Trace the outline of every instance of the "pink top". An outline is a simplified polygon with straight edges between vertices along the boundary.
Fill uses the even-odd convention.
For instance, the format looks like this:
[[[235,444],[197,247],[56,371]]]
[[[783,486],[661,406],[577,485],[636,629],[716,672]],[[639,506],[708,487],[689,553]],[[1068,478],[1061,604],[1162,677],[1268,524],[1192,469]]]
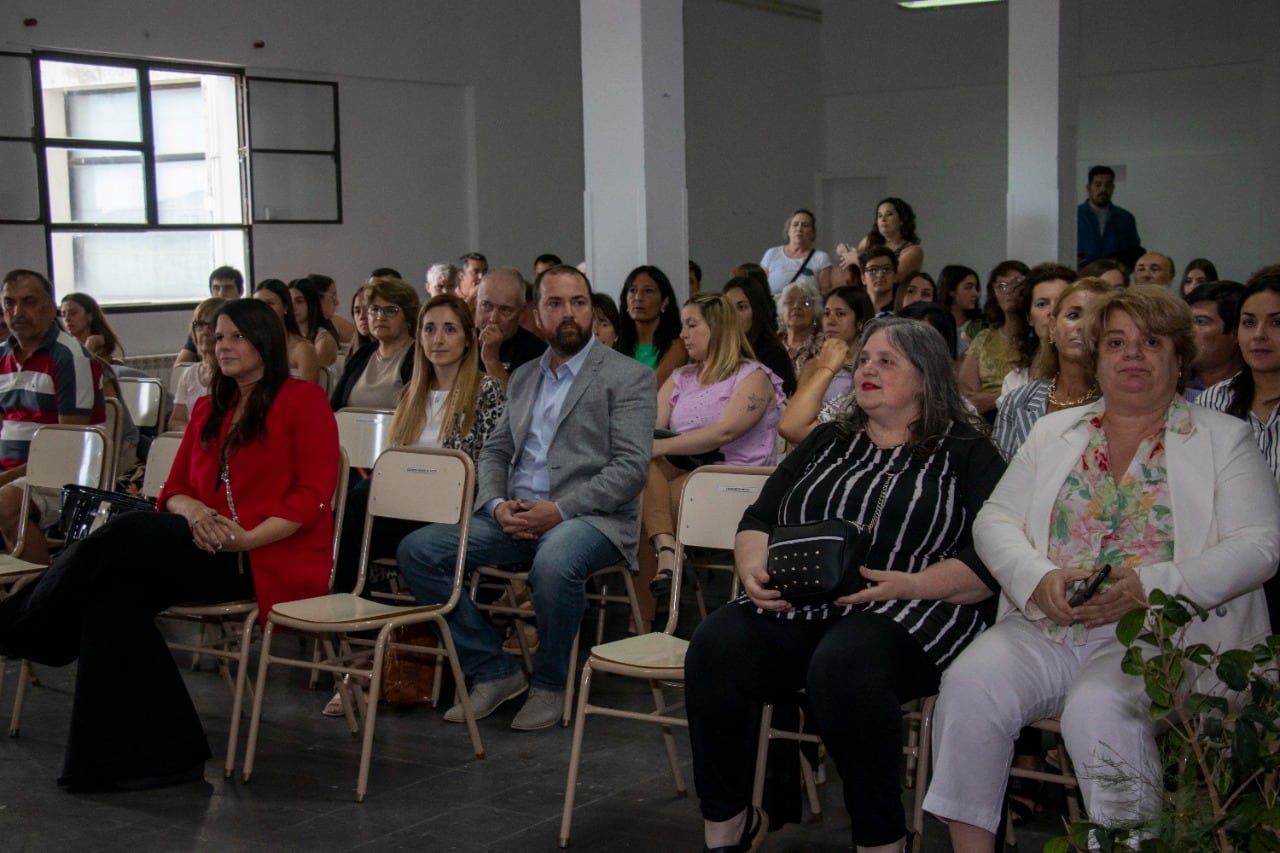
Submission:
[[[785,400],[781,379],[759,362],[747,361],[729,378],[706,386],[700,385],[696,379],[701,365],[691,364],[678,368],[673,373],[672,407],[669,428],[678,433],[685,433],[718,421],[734,390],[739,382],[756,370],[763,371],[774,387],[774,400],[763,416],[749,431],[720,447],[725,464],[746,465],[773,465],[776,461],[776,441],[781,405]]]

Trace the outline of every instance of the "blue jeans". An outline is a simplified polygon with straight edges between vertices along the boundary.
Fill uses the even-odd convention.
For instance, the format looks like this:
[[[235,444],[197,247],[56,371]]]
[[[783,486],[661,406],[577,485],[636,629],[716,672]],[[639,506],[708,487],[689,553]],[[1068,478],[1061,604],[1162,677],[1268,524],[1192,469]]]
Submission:
[[[533,686],[556,691],[564,690],[569,672],[569,658],[585,607],[584,580],[592,573],[620,561],[621,555],[608,538],[582,519],[565,520],[537,540],[518,540],[506,535],[490,516],[478,512],[472,519],[467,545],[467,572],[480,565],[505,565],[531,563],[529,580],[537,619],[540,647],[534,658]],[[451,593],[459,535],[458,525],[432,524],[404,537],[397,551],[398,566],[419,604],[445,602]],[[463,672],[477,682],[493,681],[515,673],[517,660],[501,651],[501,637],[464,592],[448,620]]]

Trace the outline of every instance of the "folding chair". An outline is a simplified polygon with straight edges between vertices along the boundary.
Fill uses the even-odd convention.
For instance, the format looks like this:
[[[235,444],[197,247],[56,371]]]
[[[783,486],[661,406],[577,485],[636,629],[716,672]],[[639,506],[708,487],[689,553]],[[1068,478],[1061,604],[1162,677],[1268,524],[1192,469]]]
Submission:
[[[349,407],[335,412],[339,433],[339,442],[348,455],[350,466],[361,469],[372,469],[379,455],[390,446],[390,426],[395,410]]]
[[[30,446],[15,549],[12,554],[0,554],[0,598],[5,597],[37,577],[47,566],[19,559],[31,509],[31,492],[33,488],[60,489],[68,483],[103,489],[109,454],[106,438],[99,427],[55,424],[42,426],[34,433]],[[18,736],[27,683],[35,681],[29,662],[22,660],[11,718],[9,732],[11,737]],[[8,660],[0,656],[0,689]]]
[[[180,385],[182,378],[186,371],[197,367],[199,363],[197,360],[192,362],[185,362],[174,365],[170,368],[166,385],[166,390],[169,395],[175,395]]]
[[[197,667],[200,656],[207,655],[216,659],[218,671],[232,695],[228,739],[224,762],[224,778],[231,778],[234,772],[240,725],[243,712],[251,645],[259,614],[257,599],[174,605],[156,617],[197,624],[200,628],[199,636],[192,642],[169,640],[168,645],[171,650],[190,652],[193,656],[192,668]],[[164,433],[154,442],[146,473],[157,494],[167,475],[182,439],[182,433]],[[345,505],[346,485],[346,458],[340,447],[339,474],[332,503],[335,519],[333,554],[336,559],[340,523]],[[233,680],[228,663],[235,663],[235,676]]]
[[[466,689],[447,618],[460,598],[466,562],[466,541],[473,509],[475,473],[471,459],[460,451],[414,447],[396,447],[383,452],[374,466],[363,535],[356,591],[278,604],[270,611],[262,638],[261,653],[243,773],[247,783],[252,777],[269,665],[278,664],[308,670],[316,669],[369,680],[369,696],[363,704],[364,733],[356,795],[357,803],[365,800],[384,655],[389,644],[403,651],[448,658],[476,757],[484,758],[484,749]],[[448,601],[420,606],[398,606],[361,598],[373,524],[378,516],[460,526],[460,544],[456,558],[452,591]],[[300,632],[326,636],[327,659],[319,661],[273,655],[272,640],[277,626]],[[433,622],[441,638],[441,648],[392,643],[392,631],[403,625]],[[378,631],[371,655],[367,650],[352,651],[345,639],[348,633]],[[352,709],[344,693],[344,711],[353,735],[359,730]]]
[[[165,398],[163,385],[159,380],[130,377],[119,377],[117,381],[123,402],[128,409],[135,424],[140,428],[152,428],[159,432],[163,429]]]
[[[913,853],[920,853],[923,841],[924,823],[923,801],[926,791],[930,758],[932,714],[937,698],[936,694],[923,698],[919,711],[908,707],[904,712],[904,719],[914,733],[909,735],[902,751],[906,760],[909,786],[914,790],[912,815],[908,826],[914,832]],[[782,729],[773,726],[774,705],[766,702],[762,709],[751,804],[758,808],[762,805],[767,767],[768,747],[771,740],[780,739],[821,745],[820,735],[803,730],[803,714],[800,730]],[[815,771],[801,750],[800,756],[801,774],[812,814],[819,816],[823,812],[817,795]]]
[[[103,478],[103,483],[114,484],[119,472],[119,458],[123,441],[123,404],[120,400],[110,397],[104,399],[106,416],[104,423],[99,426],[105,436],[108,449]]]
[[[662,687],[684,683],[684,658],[689,642],[675,636],[686,548],[691,547],[731,550],[742,513],[756,498],[773,468],[715,465],[698,468],[689,475],[682,488],[676,529],[677,551],[665,629],[660,633],[643,634],[593,647],[583,667],[558,846],[568,848],[586,718],[592,714],[656,723],[662,726],[666,750],[676,784],[677,796],[686,796],[687,790],[678,760],[672,726],[688,727],[686,719],[672,715],[683,707],[683,701],[667,704]],[[647,713],[590,704],[591,677],[595,670],[649,681],[655,710]]]
[[[470,594],[476,607],[481,611],[510,617],[522,624],[536,624],[537,616],[531,601],[524,605],[517,603],[519,586],[528,584],[529,572],[507,567],[481,566],[472,572],[470,582]],[[638,634],[641,630],[642,621],[630,566],[624,561],[600,568],[591,574],[586,581],[598,584],[598,591],[585,593],[588,603],[597,603],[602,607],[597,620],[597,643],[602,637],[605,606],[610,603],[623,603],[629,605],[631,625]],[[572,715],[577,661],[581,631],[579,630],[571,647],[569,676],[567,680],[561,718],[562,726],[568,727]],[[524,633],[518,624],[515,633],[521,649],[521,655],[526,671],[532,672],[533,651],[529,647]],[[478,600],[479,590],[486,587],[501,589],[505,595],[496,602],[488,603]],[[606,579],[618,575],[623,581],[624,595],[609,593]]]

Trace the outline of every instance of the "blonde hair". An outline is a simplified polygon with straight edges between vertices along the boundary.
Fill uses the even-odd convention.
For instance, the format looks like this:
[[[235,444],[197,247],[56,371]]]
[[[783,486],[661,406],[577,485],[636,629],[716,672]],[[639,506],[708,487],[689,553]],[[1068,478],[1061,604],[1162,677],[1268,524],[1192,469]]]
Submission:
[[[1179,361],[1178,392],[1184,391],[1190,372],[1190,365],[1196,354],[1192,317],[1188,305],[1180,298],[1173,295],[1165,285],[1137,284],[1126,288],[1112,289],[1091,303],[1085,316],[1082,331],[1088,359],[1087,370],[1091,376],[1095,372],[1101,335],[1110,313],[1117,310],[1125,312],[1145,335],[1169,338],[1173,343],[1175,354]]]
[[[463,300],[451,294],[441,294],[430,299],[420,310],[414,330],[414,364],[410,380],[401,393],[391,423],[391,442],[395,445],[411,445],[417,442],[426,424],[431,387],[437,378],[434,366],[429,360],[423,346],[421,328],[429,311],[437,307],[445,307],[453,313],[461,326],[466,348],[458,368],[458,374],[445,400],[438,439],[443,443],[449,439],[460,439],[469,433],[475,420],[478,391],[481,381],[475,323],[470,308]]]
[[[703,385],[712,384],[729,378],[746,361],[755,359],[755,355],[743,331],[735,309],[721,293],[707,293],[692,297],[685,305],[694,307],[708,326],[710,331],[707,355],[699,369],[698,382]]]
[[[1060,370],[1059,355],[1055,344],[1050,341],[1043,341],[1035,355],[1031,369],[1031,379],[1052,380]],[[1112,285],[1100,277],[1083,277],[1070,284],[1060,295],[1054,304],[1053,315],[1055,322],[1066,300],[1079,291],[1087,291],[1096,295],[1104,295],[1114,290]],[[1086,357],[1085,370],[1085,381],[1091,384],[1094,380],[1093,359]]]

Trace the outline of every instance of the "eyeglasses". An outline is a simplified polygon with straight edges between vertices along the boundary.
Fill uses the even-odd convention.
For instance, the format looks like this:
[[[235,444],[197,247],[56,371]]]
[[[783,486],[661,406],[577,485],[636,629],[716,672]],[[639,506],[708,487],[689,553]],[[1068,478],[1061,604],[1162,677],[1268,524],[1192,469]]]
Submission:
[[[1021,287],[1024,281],[1024,277],[1019,277],[1003,281],[996,281],[995,288],[998,292],[1007,293]]]
[[[198,320],[191,323],[191,329],[196,332],[211,328],[214,325],[210,321]]]
[[[813,307],[813,301],[809,299],[803,299],[801,300],[786,300],[782,303],[784,307]]]
[[[365,313],[371,317],[393,317],[401,313],[400,307],[393,305],[378,305],[370,305],[365,309]]]
[[[865,274],[871,276],[879,276],[893,274],[893,266],[885,266],[869,266],[864,271]]]

